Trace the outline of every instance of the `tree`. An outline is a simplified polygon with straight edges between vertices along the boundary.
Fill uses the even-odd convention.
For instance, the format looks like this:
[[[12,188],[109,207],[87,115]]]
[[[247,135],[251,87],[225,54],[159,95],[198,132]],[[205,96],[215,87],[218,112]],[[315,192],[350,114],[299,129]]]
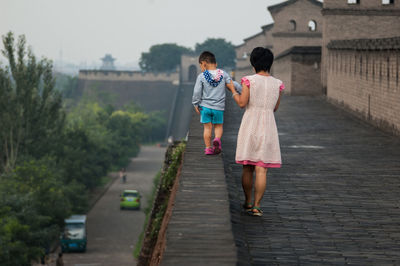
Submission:
[[[76,99],[80,96],[81,96],[77,89],[78,89],[78,76],[71,76],[66,74],[60,73],[55,73],[54,75],[56,80],[55,85],[55,90],[60,91],[64,98],[72,98]]]
[[[164,44],[160,44],[151,46],[149,52],[142,53],[139,63],[140,68],[144,71],[151,72],[161,72],[174,71],[180,63],[181,55],[185,53],[192,53],[191,49],[182,46],[178,46],[177,44],[166,43]]]
[[[236,55],[234,47],[231,43],[226,41],[225,39],[219,38],[218,39],[212,38],[208,38],[207,40],[202,43],[197,43],[195,47],[195,50],[197,54],[199,54],[204,51],[208,51],[212,52],[216,56],[217,62],[219,67],[224,68],[234,68],[235,66],[235,59]]]
[[[45,158],[38,161],[36,160],[26,161],[18,166],[11,172],[0,175],[0,265],[31,265],[31,262],[39,259],[44,253],[46,248],[59,237],[60,229],[63,225],[64,219],[69,216],[74,208],[73,204],[81,205],[81,194],[86,194],[82,185],[73,184],[69,185],[62,182],[61,174],[52,158]]]
[[[4,49],[2,53],[8,60],[8,64],[4,69],[0,67],[0,119],[1,123],[0,138],[0,170],[9,171],[14,168],[21,153],[25,155],[32,156],[39,158],[53,150],[63,129],[65,115],[62,106],[62,98],[59,92],[54,90],[54,81],[52,73],[52,65],[51,61],[44,59],[37,61],[30,48],[26,49],[26,41],[24,35],[20,36],[15,46],[13,33],[9,32],[7,35],[3,36]]]

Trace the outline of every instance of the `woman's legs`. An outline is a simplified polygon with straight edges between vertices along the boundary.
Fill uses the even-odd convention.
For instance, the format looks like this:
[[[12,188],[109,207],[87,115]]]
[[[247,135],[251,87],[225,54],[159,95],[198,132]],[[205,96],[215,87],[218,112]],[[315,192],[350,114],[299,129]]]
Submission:
[[[254,166],[250,165],[244,165],[243,167],[242,180],[242,184],[243,190],[245,194],[245,200],[246,204],[251,204],[252,200],[252,194],[253,178]]]
[[[264,168],[259,166],[255,166],[256,177],[254,187],[255,185],[254,200],[254,206],[259,207],[260,207],[260,202],[263,196],[266,189],[267,177],[267,168]]]

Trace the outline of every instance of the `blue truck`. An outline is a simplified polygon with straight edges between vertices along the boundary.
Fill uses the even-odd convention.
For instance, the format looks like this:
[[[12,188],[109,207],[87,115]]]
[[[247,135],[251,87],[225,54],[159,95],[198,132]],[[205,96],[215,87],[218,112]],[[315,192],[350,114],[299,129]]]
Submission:
[[[87,241],[86,219],[86,215],[73,215],[66,219],[65,220],[65,226],[60,238],[62,252],[79,251],[84,252],[86,251]]]

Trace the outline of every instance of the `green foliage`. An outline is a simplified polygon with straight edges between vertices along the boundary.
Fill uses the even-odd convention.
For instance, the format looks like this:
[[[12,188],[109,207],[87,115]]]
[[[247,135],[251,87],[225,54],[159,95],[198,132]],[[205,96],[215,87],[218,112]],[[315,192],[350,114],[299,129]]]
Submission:
[[[146,132],[144,135],[143,141],[147,143],[152,143],[155,141],[160,141],[164,140],[166,132],[167,122],[165,114],[165,111],[154,111],[147,114],[147,118],[144,124],[142,125]],[[144,112],[142,107],[134,102],[129,103],[122,108],[126,111],[134,113],[140,112]]]
[[[142,53],[139,63],[140,68],[144,71],[149,72],[161,72],[174,71],[179,66],[182,54],[187,53],[192,53],[191,49],[175,44],[169,43],[161,44],[151,46],[149,52]]]
[[[169,190],[171,188],[176,177],[176,174],[181,163],[183,151],[184,151],[186,147],[186,143],[182,142],[174,149],[171,155],[171,160],[168,168],[166,172],[164,173],[163,174],[161,183],[161,187],[165,190]]]
[[[0,233],[1,237],[0,246],[0,264],[5,266],[24,265],[30,265],[30,262],[36,259],[43,253],[42,248],[38,248],[37,246],[32,247],[27,245],[28,240],[32,241],[29,226],[21,224],[18,219],[14,216],[10,216],[8,211],[3,209],[0,214],[1,219],[0,222]]]
[[[86,188],[91,189],[95,188],[100,182],[102,176],[106,175],[111,165],[111,159],[108,153],[107,143],[102,143],[99,141],[101,138],[96,139],[90,138],[87,132],[83,129],[79,128],[68,129],[65,135],[65,141],[62,150],[59,151],[58,157],[61,158],[60,163],[61,167],[65,170],[65,182],[68,183],[74,181],[83,184]]]
[[[50,61],[46,59],[38,61],[30,49],[26,49],[26,41],[24,36],[19,37],[17,44],[15,44],[14,36],[10,31],[3,39],[4,49],[2,53],[8,60],[8,66],[0,70],[0,119],[1,123],[0,140],[0,171],[9,171],[13,169],[16,164],[21,153],[39,158],[52,152],[63,130],[64,118],[64,112],[62,109],[62,99],[60,94],[54,88],[54,81],[52,73],[52,65]]]
[[[150,115],[158,125],[162,123],[157,113],[149,115],[142,112],[138,106],[130,104],[123,110],[117,110],[111,105],[113,96],[95,94],[95,98],[103,103],[108,99],[108,103],[101,105],[85,99],[78,104],[71,105],[69,115],[65,115],[61,93],[67,97],[75,97],[76,77],[59,76],[57,89],[53,78],[51,62],[46,59],[38,61],[29,49],[25,47],[25,39],[22,35],[15,45],[13,33],[8,33],[3,39],[4,49],[3,54],[8,60],[8,64],[4,67],[0,65],[0,265],[30,265],[32,261],[37,261],[58,237],[65,219],[72,213],[86,213],[88,206],[88,192],[96,187],[104,184],[104,177],[112,168],[125,166],[129,158],[138,154],[140,144],[151,131],[159,128],[149,121]]]
[[[147,206],[145,210],[144,211],[145,215],[146,215],[144,224],[143,225],[143,229],[139,237],[134,249],[133,254],[135,258],[138,258],[143,244],[144,237],[144,233],[148,224],[149,219],[151,214],[153,203],[155,199],[161,176],[161,171],[159,171],[156,175],[153,180],[153,187],[152,192],[150,196],[147,201]]]
[[[87,200],[80,195],[80,193],[85,194],[84,187],[75,183],[67,184],[63,183],[61,178],[62,172],[57,170],[54,159],[49,158],[45,158],[38,161],[34,160],[26,161],[17,167],[11,172],[0,176],[0,235],[1,239],[0,244],[0,265],[29,265],[33,261],[38,260],[53,241],[58,238],[60,229],[63,225],[63,220],[75,210],[74,205],[84,206],[83,200]]]
[[[148,114],[148,119],[145,126],[147,131],[144,141],[148,143],[151,143],[155,141],[159,141],[164,139],[166,134],[167,121],[165,117],[164,111],[155,111]]]
[[[177,175],[178,170],[181,163],[186,144],[185,142],[180,142],[177,146],[169,148],[167,152],[168,164],[164,164],[162,173],[157,175],[154,180],[154,185],[153,192],[149,200],[148,208],[145,210],[146,216],[143,232],[140,235],[134,251],[134,255],[137,259],[139,257],[144,240],[144,233],[146,229],[148,233],[147,240],[151,245],[154,244],[157,239],[168,204],[171,190]],[[153,247],[148,246],[147,249],[151,252]]]
[[[231,43],[226,41],[225,39],[220,38],[214,39],[216,38],[209,38],[202,43],[197,43],[195,47],[196,54],[199,54],[204,51],[209,51],[213,53],[216,57],[217,61],[219,67],[224,68],[235,68],[235,59],[236,55],[234,47]]]
[[[65,142],[62,152],[58,157],[63,158],[64,169],[67,169],[69,180],[76,180],[84,184],[89,188],[93,188],[98,185],[102,176],[105,176],[110,167],[117,168],[125,166],[131,157],[136,156],[140,148],[139,144],[144,141],[150,139],[155,140],[164,138],[165,126],[164,120],[158,112],[147,114],[143,113],[140,107],[132,103],[128,105],[124,106],[124,110],[116,110],[110,104],[102,108],[98,103],[88,102],[82,102],[71,110],[67,117],[67,128]]]
[[[81,96],[78,91],[78,76],[71,76],[66,74],[60,73],[55,73],[55,89],[60,92],[64,98],[69,98],[76,99],[80,96]]]

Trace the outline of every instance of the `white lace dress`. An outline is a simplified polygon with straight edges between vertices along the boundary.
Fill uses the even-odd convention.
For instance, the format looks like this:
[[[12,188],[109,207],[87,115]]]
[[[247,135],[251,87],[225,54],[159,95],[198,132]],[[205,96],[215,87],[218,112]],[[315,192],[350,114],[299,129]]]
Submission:
[[[242,83],[246,84],[250,89],[250,97],[244,114],[242,118],[237,140],[236,159],[237,163],[245,165],[256,165],[268,168],[277,168],[281,167],[281,155],[277,128],[274,115],[274,109],[278,100],[280,92],[284,89],[283,82],[271,76],[256,75],[247,76],[242,79]]]

